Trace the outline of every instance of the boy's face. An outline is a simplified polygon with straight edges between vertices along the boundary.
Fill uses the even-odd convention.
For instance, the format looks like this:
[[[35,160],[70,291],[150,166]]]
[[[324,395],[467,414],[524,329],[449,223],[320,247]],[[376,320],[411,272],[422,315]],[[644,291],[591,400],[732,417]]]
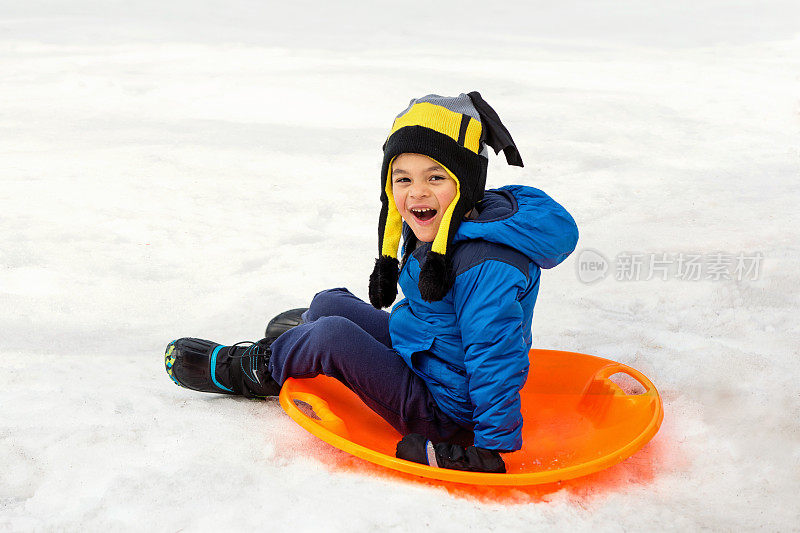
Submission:
[[[392,190],[395,204],[402,218],[409,226],[419,241],[432,242],[437,234],[441,221],[447,208],[456,196],[457,188],[456,183],[441,166],[426,156],[419,154],[405,153],[396,157],[392,164]]]

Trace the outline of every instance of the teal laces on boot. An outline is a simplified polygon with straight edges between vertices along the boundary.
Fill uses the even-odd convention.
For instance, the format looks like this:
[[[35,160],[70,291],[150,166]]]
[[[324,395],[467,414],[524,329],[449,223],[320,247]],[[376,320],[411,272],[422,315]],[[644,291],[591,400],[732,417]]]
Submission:
[[[247,341],[237,343],[230,347],[230,381],[235,393],[243,395],[250,398],[255,397],[277,396],[280,391],[280,386],[271,376],[268,370],[268,365],[271,354],[270,346],[275,338],[268,337],[254,343]]]

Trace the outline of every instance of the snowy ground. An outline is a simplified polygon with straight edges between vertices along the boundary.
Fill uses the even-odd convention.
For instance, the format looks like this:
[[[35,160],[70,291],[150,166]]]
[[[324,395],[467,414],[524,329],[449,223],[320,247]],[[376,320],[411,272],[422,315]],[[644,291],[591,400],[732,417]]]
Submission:
[[[433,531],[628,530],[798,530],[800,477],[800,327],[799,143],[800,9],[794,1],[554,2],[448,3],[299,2],[276,6],[244,0],[121,3],[77,0],[60,2],[0,2],[0,460],[0,530],[136,530],[415,531],[423,524]],[[667,410],[661,431],[641,453],[608,471],[581,480],[527,490],[492,490],[478,496],[427,482],[399,478],[332,449],[298,428],[277,405],[193,393],[174,386],[163,371],[163,347],[175,337],[193,335],[228,342],[258,338],[270,315],[305,303],[320,289],[345,285],[363,298],[375,251],[380,148],[393,117],[413,97],[433,92],[450,95],[478,89],[497,110],[520,146],[526,167],[518,170],[492,160],[489,184],[522,183],[541,187],[572,211],[582,232],[578,250],[563,266],[544,274],[534,325],[534,346],[597,354],[638,367],[659,387]],[[578,274],[580,251],[589,248],[607,258],[607,278],[584,284]],[[680,279],[678,254],[702,256],[704,280]],[[617,280],[630,253],[644,260],[639,280]],[[651,260],[664,253],[670,270],[647,281]],[[744,260],[762,257],[753,276],[734,270],[739,253]],[[719,262],[716,252],[732,253],[734,264]]]

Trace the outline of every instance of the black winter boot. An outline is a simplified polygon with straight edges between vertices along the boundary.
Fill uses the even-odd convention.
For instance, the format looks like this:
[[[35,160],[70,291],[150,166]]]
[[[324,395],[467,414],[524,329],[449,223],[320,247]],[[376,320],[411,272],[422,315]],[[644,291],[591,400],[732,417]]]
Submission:
[[[303,323],[302,314],[309,309],[307,308],[295,308],[281,313],[275,316],[267,325],[265,333],[265,337],[270,338],[268,337],[276,338],[285,332],[294,327]]]
[[[167,373],[176,384],[190,389],[207,392],[242,395],[248,397],[260,397],[277,396],[281,389],[268,372],[268,364],[271,354],[270,345],[275,338],[266,338],[256,343],[242,342],[229,347],[207,340],[192,338],[182,338],[168,344],[165,353],[165,364]]]

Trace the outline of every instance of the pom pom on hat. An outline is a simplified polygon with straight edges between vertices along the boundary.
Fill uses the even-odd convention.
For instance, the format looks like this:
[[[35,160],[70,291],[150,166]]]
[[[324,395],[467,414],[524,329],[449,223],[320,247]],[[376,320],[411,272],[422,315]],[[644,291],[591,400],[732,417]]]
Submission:
[[[421,269],[419,279],[419,287],[422,298],[426,301],[430,302],[442,300],[450,289],[454,280],[452,278],[452,265],[449,256],[430,251],[426,254],[426,259]]]
[[[399,263],[396,257],[382,256],[376,259],[374,268],[369,281],[369,296],[371,304],[378,309],[389,306],[395,300],[397,293],[397,286],[399,274]]]

